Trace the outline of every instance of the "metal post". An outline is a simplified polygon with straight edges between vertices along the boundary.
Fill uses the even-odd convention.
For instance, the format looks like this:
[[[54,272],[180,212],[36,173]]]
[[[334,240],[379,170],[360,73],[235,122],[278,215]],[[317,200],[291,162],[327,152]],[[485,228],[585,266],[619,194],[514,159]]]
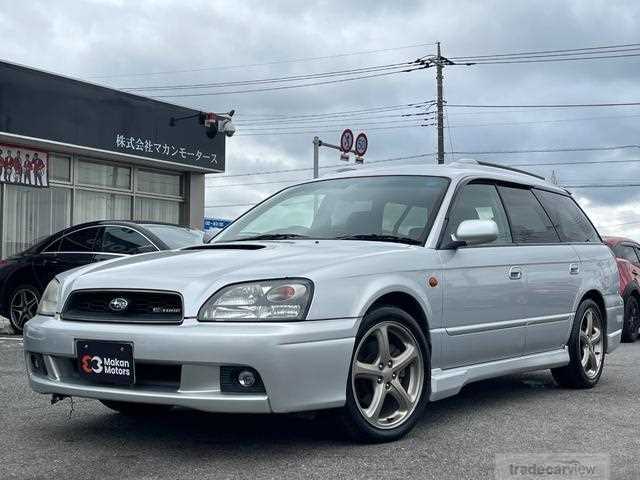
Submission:
[[[319,177],[319,154],[320,140],[318,136],[315,136],[313,141],[314,147],[314,156],[313,173],[313,177],[314,179]]]
[[[444,164],[444,142],[443,109],[443,74],[442,76],[443,63],[441,55],[440,42],[437,42],[436,73],[437,87],[437,164]]]

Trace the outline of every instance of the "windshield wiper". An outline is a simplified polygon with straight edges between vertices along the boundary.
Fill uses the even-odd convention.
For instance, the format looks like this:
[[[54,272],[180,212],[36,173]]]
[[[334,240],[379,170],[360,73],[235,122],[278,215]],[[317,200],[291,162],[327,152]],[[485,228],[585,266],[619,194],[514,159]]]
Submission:
[[[347,240],[352,240],[379,241],[388,242],[403,243],[413,245],[421,245],[422,243],[418,240],[413,239],[408,237],[403,237],[391,235],[375,234],[356,234],[352,235],[345,235],[336,237],[336,239]]]
[[[310,237],[304,235],[289,233],[282,233],[278,234],[274,233],[275,234],[265,234],[236,239],[235,241],[244,241],[267,240],[274,240],[297,239],[309,239]]]

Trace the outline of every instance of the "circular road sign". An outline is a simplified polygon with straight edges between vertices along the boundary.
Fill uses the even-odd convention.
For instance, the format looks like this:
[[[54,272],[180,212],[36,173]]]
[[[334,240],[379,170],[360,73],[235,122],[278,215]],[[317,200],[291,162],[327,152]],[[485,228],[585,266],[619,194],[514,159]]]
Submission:
[[[355,149],[356,155],[360,156],[364,156],[367,150],[368,146],[368,139],[365,133],[361,133],[357,136],[355,144]]]
[[[342,133],[340,142],[342,151],[346,153],[352,150],[354,140],[354,136],[352,130],[346,128]]]

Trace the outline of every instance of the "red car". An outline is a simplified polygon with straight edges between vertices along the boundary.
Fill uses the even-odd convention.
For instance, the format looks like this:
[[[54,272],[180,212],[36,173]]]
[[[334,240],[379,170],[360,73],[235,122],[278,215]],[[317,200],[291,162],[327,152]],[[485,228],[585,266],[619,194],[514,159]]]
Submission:
[[[620,293],[624,300],[625,308],[625,313],[623,331],[623,341],[634,342],[638,337],[640,333],[640,244],[632,240],[621,237],[603,237],[603,239],[612,250],[617,262],[619,272],[620,284]]]

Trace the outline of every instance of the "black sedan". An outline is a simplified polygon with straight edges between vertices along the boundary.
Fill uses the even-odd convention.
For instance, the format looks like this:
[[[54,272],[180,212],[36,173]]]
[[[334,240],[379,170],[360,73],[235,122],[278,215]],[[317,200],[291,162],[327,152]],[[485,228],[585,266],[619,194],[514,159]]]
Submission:
[[[5,260],[0,260],[0,315],[9,319],[11,327],[16,333],[20,333],[25,322],[35,315],[41,294],[54,276],[64,271],[88,264],[120,256],[132,255],[163,250],[170,250],[203,243],[204,232],[171,224],[147,222],[119,221],[99,221],[76,225],[50,236],[23,252]]]

